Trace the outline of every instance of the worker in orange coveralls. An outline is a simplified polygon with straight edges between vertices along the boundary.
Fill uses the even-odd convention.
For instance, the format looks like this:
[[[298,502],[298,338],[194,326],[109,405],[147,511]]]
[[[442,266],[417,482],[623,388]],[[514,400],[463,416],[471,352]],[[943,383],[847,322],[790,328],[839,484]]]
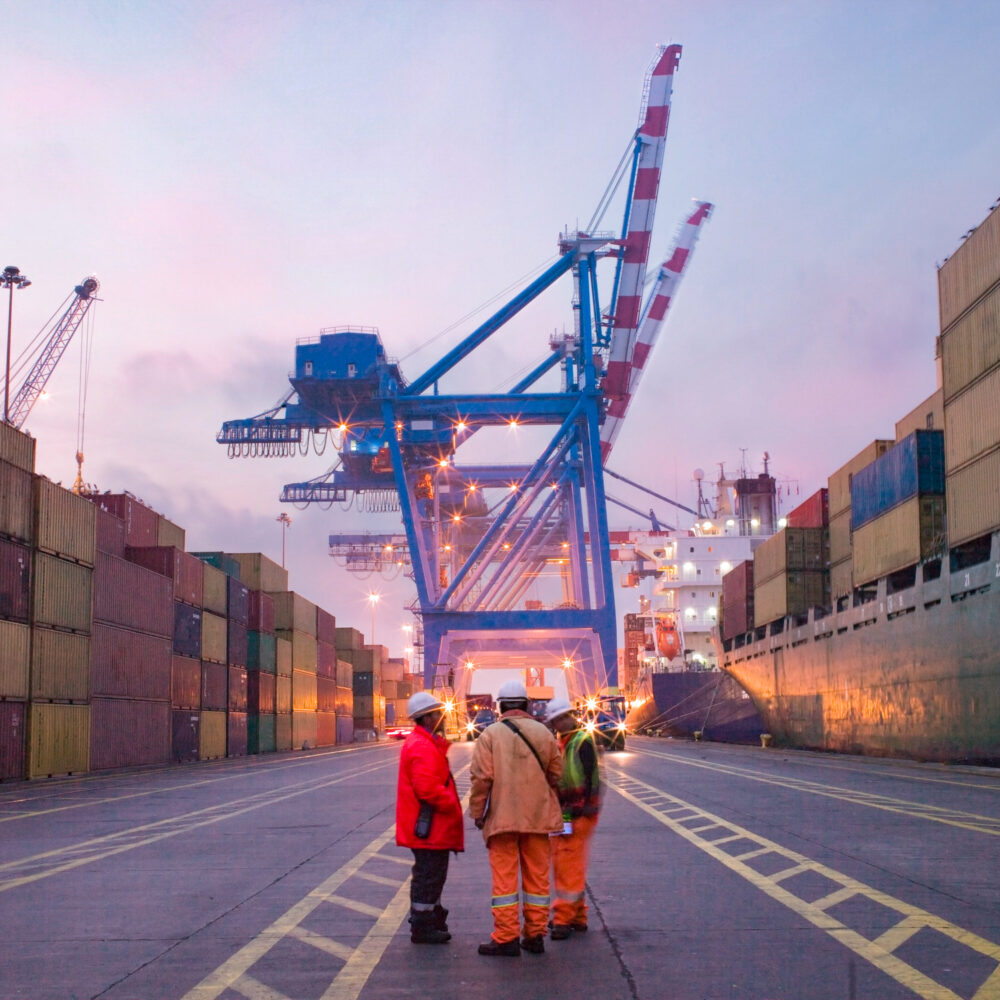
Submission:
[[[591,839],[597,822],[601,804],[601,787],[597,751],[592,734],[580,726],[569,702],[564,699],[553,699],[547,708],[546,719],[556,732],[564,754],[564,767],[558,790],[564,825],[563,835],[552,838],[553,895],[551,934],[552,940],[565,940],[574,932],[587,931],[586,878]]]
[[[480,955],[518,957],[522,947],[533,954],[543,954],[549,911],[550,834],[562,830],[562,815],[555,789],[562,773],[562,755],[557,742],[546,726],[529,716],[526,687],[519,681],[507,681],[501,687],[497,695],[502,718],[485,729],[476,742],[471,765],[471,788],[469,813],[483,833],[488,849],[492,874],[492,909],[494,929],[490,940],[478,946]],[[519,873],[523,897],[523,925],[519,922]]]

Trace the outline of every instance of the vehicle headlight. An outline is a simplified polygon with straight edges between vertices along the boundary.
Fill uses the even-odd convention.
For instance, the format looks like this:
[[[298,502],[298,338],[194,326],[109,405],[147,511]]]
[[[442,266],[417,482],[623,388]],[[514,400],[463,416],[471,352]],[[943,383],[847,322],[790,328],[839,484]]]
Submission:
[[[474,731],[476,725],[472,722],[468,722],[466,727],[469,732]]]
[[[619,731],[624,733],[626,731],[626,727],[625,723],[619,723],[617,727]]]
[[[591,721],[586,723],[584,729],[589,733],[595,732],[596,728],[595,723]]]

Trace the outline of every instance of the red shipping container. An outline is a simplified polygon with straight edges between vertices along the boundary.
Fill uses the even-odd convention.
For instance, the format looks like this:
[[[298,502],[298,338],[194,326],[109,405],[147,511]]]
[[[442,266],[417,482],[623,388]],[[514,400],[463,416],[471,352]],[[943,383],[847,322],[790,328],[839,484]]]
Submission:
[[[248,629],[274,635],[275,627],[275,610],[273,598],[268,594],[262,591],[249,591],[249,604]]]
[[[135,547],[130,545],[126,549],[126,558],[132,562],[171,578],[174,586],[174,600],[200,608],[204,606],[204,589],[203,585],[204,565],[198,558],[177,548],[167,546]]]
[[[176,709],[200,709],[201,701],[202,677],[201,661],[181,656],[173,655],[171,665],[171,698],[172,706]]]
[[[136,498],[126,493],[110,495],[90,495],[88,498],[99,507],[124,521],[126,534],[126,544],[132,546],[156,546],[158,539],[158,527],[159,517],[158,513],[140,502]]]
[[[91,642],[91,696],[100,696],[160,700],[168,704],[171,696],[171,669],[172,645],[169,639],[101,623],[94,623]]]
[[[228,620],[227,660],[230,666],[246,667],[248,663],[248,631],[246,627],[232,620]]]
[[[29,619],[30,603],[31,549],[5,538],[0,538],[0,617],[26,623]]]
[[[94,620],[160,636],[172,638],[174,629],[173,585],[171,581],[156,573],[127,561],[99,551],[96,556],[93,580]]]
[[[722,585],[722,639],[727,640],[750,631],[753,627],[754,615],[754,564],[752,559],[739,564],[723,577]]]
[[[829,526],[829,498],[828,488],[821,488],[787,515],[787,526],[791,528],[820,528]]]
[[[144,701],[116,698],[92,698],[90,712],[90,768],[95,770],[164,763],[170,761],[172,736],[172,711],[168,701]]]
[[[228,667],[224,664],[202,661],[202,709],[206,711],[223,711],[227,708],[228,700]]]
[[[0,701],[0,780],[9,779],[25,779],[25,762],[26,702]]]
[[[99,507],[96,512],[96,547],[98,552],[104,552],[119,558],[124,558],[126,543],[126,531],[125,522],[115,515]]]
[[[247,716],[246,712],[229,712],[227,716],[227,756],[232,757],[247,755],[248,733]]]
[[[229,712],[240,712],[245,713],[247,709],[247,694],[248,690],[247,673],[245,667],[229,666],[228,671],[228,701],[227,708]]]
[[[247,671],[247,710],[249,714],[254,715],[275,714],[276,675],[254,671]]]
[[[317,675],[321,677],[335,678],[336,674],[338,657],[336,647],[328,642],[317,640]]]
[[[335,678],[323,676],[317,676],[317,710],[321,712],[336,712],[337,702],[337,687]]]
[[[317,712],[317,734],[316,745],[320,747],[333,746],[336,744],[337,729],[337,718],[335,714],[331,712]]]
[[[335,616],[317,606],[316,638],[321,641],[328,643],[332,646],[335,645],[336,631],[336,621]]]

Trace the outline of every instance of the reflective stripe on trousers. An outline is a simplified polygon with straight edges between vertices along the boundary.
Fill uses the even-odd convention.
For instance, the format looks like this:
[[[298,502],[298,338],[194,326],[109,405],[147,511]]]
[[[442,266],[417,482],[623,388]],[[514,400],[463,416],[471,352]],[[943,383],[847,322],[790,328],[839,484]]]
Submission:
[[[546,933],[550,902],[549,893],[549,869],[551,857],[549,839],[545,834],[503,833],[490,837],[488,847],[492,876],[492,911],[494,924],[493,939],[499,943],[517,939],[519,935],[526,937],[542,936]],[[519,927],[518,899],[522,899],[523,927]],[[523,895],[519,896],[519,877]]]
[[[586,876],[591,840],[597,821],[596,817],[577,817],[572,820],[573,830],[571,834],[552,838],[553,885],[555,900],[552,910],[552,923],[561,925],[587,924],[587,906],[585,900]]]

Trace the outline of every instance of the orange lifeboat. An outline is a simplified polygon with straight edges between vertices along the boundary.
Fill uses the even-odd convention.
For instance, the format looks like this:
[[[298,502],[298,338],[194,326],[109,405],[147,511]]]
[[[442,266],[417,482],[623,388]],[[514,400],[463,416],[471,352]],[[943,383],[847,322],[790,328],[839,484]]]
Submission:
[[[656,643],[659,654],[668,659],[672,659],[681,653],[681,640],[676,625],[676,621],[673,615],[657,616],[656,623]]]

